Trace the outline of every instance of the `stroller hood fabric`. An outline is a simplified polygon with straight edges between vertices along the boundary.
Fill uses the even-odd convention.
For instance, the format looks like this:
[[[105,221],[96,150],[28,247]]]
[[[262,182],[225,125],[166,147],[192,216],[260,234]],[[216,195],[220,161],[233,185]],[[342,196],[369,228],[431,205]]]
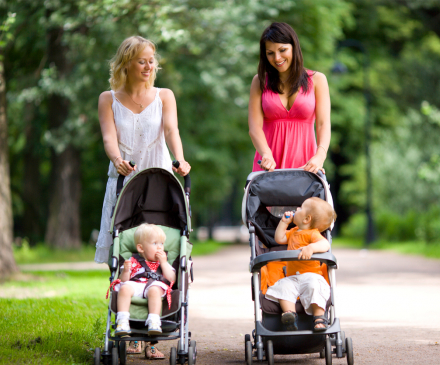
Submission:
[[[318,197],[326,201],[326,192],[322,182],[316,175],[302,170],[276,170],[273,172],[260,174],[251,180],[246,201],[246,213],[247,221],[252,222],[255,227],[257,235],[262,242],[268,247],[274,247],[279,246],[273,239],[274,233],[280,219],[274,216],[268,211],[267,207],[276,206],[301,206],[304,201],[311,197]]]
[[[120,232],[137,226],[145,222],[183,230],[187,224],[190,230],[190,220],[188,216],[188,209],[183,190],[181,185],[174,175],[164,169],[158,168],[150,168],[140,172],[127,182],[121,193],[114,211],[113,223],[111,229],[118,229]]]

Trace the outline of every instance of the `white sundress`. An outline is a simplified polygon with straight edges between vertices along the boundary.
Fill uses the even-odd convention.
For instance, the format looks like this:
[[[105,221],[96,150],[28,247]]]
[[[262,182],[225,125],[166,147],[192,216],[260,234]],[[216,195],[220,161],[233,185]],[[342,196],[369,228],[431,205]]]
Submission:
[[[172,161],[165,141],[162,114],[162,109],[163,105],[159,95],[160,89],[156,87],[156,94],[154,100],[142,111],[138,114],[133,113],[130,109],[127,108],[116,98],[113,90],[110,91],[113,99],[112,106],[117,134],[119,148],[121,157],[125,160],[132,160],[136,162],[137,166],[137,170],[128,175],[124,180],[124,184],[137,172],[144,169],[154,167],[160,167],[172,172]],[[111,212],[113,207],[116,203],[116,190],[118,175],[117,171],[112,162],[109,163],[108,178],[103,206],[100,231],[96,245],[95,262],[100,263],[108,263],[109,250],[112,243],[112,235],[109,231],[111,220]]]

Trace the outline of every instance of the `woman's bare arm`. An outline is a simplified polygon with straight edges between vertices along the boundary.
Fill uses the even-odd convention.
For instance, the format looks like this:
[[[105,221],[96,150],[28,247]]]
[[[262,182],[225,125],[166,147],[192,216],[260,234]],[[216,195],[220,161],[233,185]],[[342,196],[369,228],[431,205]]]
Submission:
[[[264,117],[261,102],[261,97],[262,95],[258,75],[256,75],[253,79],[251,86],[249,102],[248,113],[249,134],[253,143],[253,144],[257,151],[262,157],[261,168],[272,171],[276,168],[276,163],[273,157],[272,152],[268,145],[263,129],[263,125]]]
[[[315,173],[322,168],[327,155],[327,152],[329,147],[331,135],[330,108],[331,109],[330,99],[328,83],[325,75],[317,71],[313,76],[314,89],[315,95],[316,105],[315,109],[316,127],[317,143],[318,147],[316,153],[307,163],[304,167],[305,170]]]
[[[135,168],[131,167],[128,162],[122,160],[118,144],[116,128],[112,108],[112,97],[110,91],[105,91],[99,96],[98,107],[98,114],[105,151],[109,159],[112,161],[116,168],[118,173],[126,176],[132,172]]]
[[[164,133],[166,142],[172,153],[175,159],[179,161],[180,165],[178,169],[173,168],[173,170],[183,176],[187,175],[192,167],[185,161],[184,157],[182,144],[178,127],[177,112],[176,100],[172,91],[168,89],[162,89],[160,93],[161,101],[162,99],[163,109]]]

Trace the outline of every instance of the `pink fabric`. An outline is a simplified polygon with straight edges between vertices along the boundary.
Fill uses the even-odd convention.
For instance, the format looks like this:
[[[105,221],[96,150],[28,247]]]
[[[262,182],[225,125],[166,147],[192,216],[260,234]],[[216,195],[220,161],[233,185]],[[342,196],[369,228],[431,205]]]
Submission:
[[[288,112],[282,103],[278,94],[266,89],[262,94],[262,105],[264,116],[263,130],[276,163],[276,169],[289,168],[299,168],[306,164],[315,154],[317,149],[314,129],[315,115],[315,97],[312,78],[313,71],[307,70],[310,77],[310,86],[307,94],[303,93],[302,87],[291,108]],[[261,171],[258,161],[263,157],[256,151],[252,171]]]

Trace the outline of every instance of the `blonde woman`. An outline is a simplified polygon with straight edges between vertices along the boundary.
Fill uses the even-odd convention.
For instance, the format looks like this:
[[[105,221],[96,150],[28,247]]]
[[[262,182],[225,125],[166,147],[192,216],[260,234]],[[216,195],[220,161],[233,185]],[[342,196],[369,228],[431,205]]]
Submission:
[[[108,263],[109,249],[112,243],[112,237],[109,232],[111,211],[116,202],[116,191],[117,179],[119,174],[126,176],[124,183],[134,174],[135,170],[153,167],[159,167],[176,172],[182,176],[188,174],[191,168],[185,160],[178,128],[176,102],[172,90],[154,87],[154,83],[159,66],[154,43],[139,36],[133,36],[124,40],[110,63],[110,91],[105,91],[100,95],[98,105],[99,120],[106,154],[110,160],[108,179],[103,206],[100,231],[96,247],[95,261],[99,263]],[[176,160],[180,161],[180,168],[174,169],[167,146]],[[159,357],[151,355],[163,355],[155,349],[149,357]],[[132,159],[138,164],[132,168],[129,163]]]

